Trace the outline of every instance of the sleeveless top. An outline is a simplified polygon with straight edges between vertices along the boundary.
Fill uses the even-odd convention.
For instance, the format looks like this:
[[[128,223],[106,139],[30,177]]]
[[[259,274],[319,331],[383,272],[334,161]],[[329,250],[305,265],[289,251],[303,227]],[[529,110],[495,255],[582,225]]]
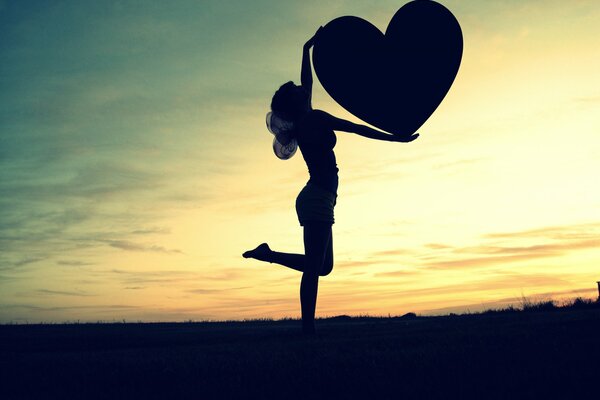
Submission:
[[[336,143],[336,137],[334,131],[325,124],[324,113],[319,110],[311,110],[298,122],[296,136],[300,150],[308,168],[310,178],[308,182],[316,185],[337,195],[338,181],[338,170],[335,156],[333,149]]]

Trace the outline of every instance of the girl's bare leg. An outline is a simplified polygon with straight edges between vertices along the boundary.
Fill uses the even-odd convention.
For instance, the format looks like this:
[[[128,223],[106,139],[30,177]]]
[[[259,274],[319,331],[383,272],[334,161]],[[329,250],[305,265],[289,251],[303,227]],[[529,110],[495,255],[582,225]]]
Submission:
[[[305,263],[300,286],[300,295],[302,315],[302,324],[303,332],[307,334],[315,334],[315,328],[314,324],[319,276],[323,272],[324,263],[332,237],[331,224],[316,222],[305,225],[304,230]]]
[[[287,253],[274,251],[270,249],[267,243],[263,243],[256,248],[243,253],[243,257],[248,258],[253,258],[261,261],[279,264],[286,267],[293,269],[300,272],[304,272],[305,264],[305,255],[303,254]],[[333,238],[330,236],[324,261],[321,269],[319,275],[324,276],[328,275],[332,270],[333,266]]]
[[[314,222],[304,225],[304,240],[305,254],[284,253],[271,250],[265,242],[256,248],[242,254],[246,258],[252,258],[262,261],[280,264],[303,273],[300,288],[300,295],[303,333],[314,334],[316,329],[314,324],[319,276],[329,275],[333,267],[333,244],[331,223]]]

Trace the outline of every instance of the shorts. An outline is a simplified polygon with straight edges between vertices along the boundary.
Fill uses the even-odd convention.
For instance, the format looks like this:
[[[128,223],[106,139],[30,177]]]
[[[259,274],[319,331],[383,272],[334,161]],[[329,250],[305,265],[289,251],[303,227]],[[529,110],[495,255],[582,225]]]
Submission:
[[[300,225],[303,226],[310,221],[319,222],[334,223],[334,207],[336,204],[337,194],[336,194],[311,183],[308,183],[301,191],[297,197],[296,202],[296,210]]]

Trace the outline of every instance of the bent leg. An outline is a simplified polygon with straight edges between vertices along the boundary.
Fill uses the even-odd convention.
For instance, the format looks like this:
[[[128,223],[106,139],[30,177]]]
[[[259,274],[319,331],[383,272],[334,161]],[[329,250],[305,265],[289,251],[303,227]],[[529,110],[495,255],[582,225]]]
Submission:
[[[322,276],[327,276],[332,270],[334,265],[333,246],[333,235],[331,232],[329,239],[327,248],[322,266],[319,275]]]
[[[303,254],[288,253],[273,251],[269,248],[267,244],[263,243],[253,250],[247,251],[242,255],[246,258],[253,258],[262,261],[279,264],[286,267],[293,269],[300,272],[304,272],[306,260],[306,256]],[[332,236],[330,236],[323,263],[319,271],[319,276],[326,276],[332,271],[333,265],[333,253]]]
[[[301,272],[305,271],[306,255],[302,254],[287,253],[272,251],[272,252],[269,258],[269,262],[276,263]],[[330,234],[327,248],[325,252],[325,256],[319,272],[319,276],[326,276],[333,270],[333,239]]]
[[[328,250],[331,237],[331,223],[313,222],[315,223],[306,224],[304,228],[305,263],[301,282],[300,291],[303,331],[306,333],[314,333],[315,329],[314,324],[318,286],[318,281]]]
[[[305,260],[305,256],[302,254],[287,253],[272,251],[269,247],[267,243],[263,243],[252,250],[247,251],[243,253],[243,258],[253,258],[257,260],[272,263],[276,263],[301,272],[304,271]]]
[[[287,267],[298,271],[303,272],[305,267],[305,255],[301,254],[288,253],[280,252],[273,251],[270,257],[270,262],[282,265]]]

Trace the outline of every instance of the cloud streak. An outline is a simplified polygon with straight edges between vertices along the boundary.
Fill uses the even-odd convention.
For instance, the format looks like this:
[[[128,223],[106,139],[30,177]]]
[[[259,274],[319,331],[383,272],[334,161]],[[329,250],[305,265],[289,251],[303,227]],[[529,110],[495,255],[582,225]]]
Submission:
[[[136,243],[131,242],[122,240],[106,240],[105,242],[110,246],[119,249],[128,251],[149,252],[153,252],[167,254],[182,254],[183,252],[177,249],[168,249],[164,247],[155,245],[148,245]]]
[[[93,296],[95,295],[83,292],[65,291],[58,290],[42,289],[38,289],[36,292],[41,294],[48,295],[70,296],[83,297]]]
[[[423,246],[425,251],[421,252],[409,249],[396,249],[374,252],[370,257],[373,263],[379,263],[388,262],[398,256],[405,256],[409,253],[414,255],[420,260],[419,264],[423,269],[438,270],[478,269],[493,266],[501,266],[508,263],[523,262],[537,259],[559,257],[579,251],[596,249],[600,248],[600,224],[596,223],[557,227],[557,226],[522,231],[494,233],[483,235],[481,245],[456,247],[447,244],[429,243]],[[534,241],[535,244],[522,245],[523,240],[529,242]]]
[[[254,288],[251,286],[243,286],[241,287],[222,288],[216,289],[195,289],[187,290],[186,292],[194,294],[218,294],[241,290]]]

